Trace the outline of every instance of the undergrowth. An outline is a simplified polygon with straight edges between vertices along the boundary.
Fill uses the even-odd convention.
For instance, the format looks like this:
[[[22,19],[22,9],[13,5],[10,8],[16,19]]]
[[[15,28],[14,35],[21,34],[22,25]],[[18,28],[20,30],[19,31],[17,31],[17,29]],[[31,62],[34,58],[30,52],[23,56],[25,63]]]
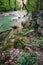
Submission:
[[[28,53],[24,52],[22,56],[19,60],[19,62],[18,60],[19,65],[39,65],[39,59],[37,58],[37,54],[33,52],[34,53]]]

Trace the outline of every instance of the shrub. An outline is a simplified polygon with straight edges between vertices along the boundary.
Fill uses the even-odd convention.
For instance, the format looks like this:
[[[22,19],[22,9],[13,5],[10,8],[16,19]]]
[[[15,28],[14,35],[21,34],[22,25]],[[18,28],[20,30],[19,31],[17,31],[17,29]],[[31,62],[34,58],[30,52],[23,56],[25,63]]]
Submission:
[[[15,38],[14,44],[14,48],[24,48],[24,45],[32,45],[30,41],[26,39],[22,36],[19,36]]]
[[[22,39],[23,38],[19,36],[15,38],[14,44],[14,48],[22,48],[23,46]]]
[[[20,43],[14,43],[14,48],[22,48],[23,47],[22,43],[18,42]]]
[[[40,49],[43,49],[43,38],[39,40],[39,45]]]
[[[10,0],[10,6],[9,6],[11,11],[14,10],[14,5],[15,7],[14,0]]]
[[[18,1],[16,1],[16,10],[20,10],[21,8],[20,2]]]
[[[20,8],[20,4],[19,6],[20,3],[19,2],[15,0],[4,0],[0,0],[0,12],[7,11],[12,11],[13,10],[14,11],[16,7],[16,10],[19,10]],[[16,1],[16,5],[15,2],[15,1]]]
[[[11,44],[7,44],[3,47],[3,51],[4,49],[5,51],[12,47],[12,45]]]
[[[9,9],[9,1],[7,0],[0,0],[1,4],[0,5],[0,12],[3,11],[8,11]]]
[[[27,53],[23,53],[22,58],[19,59],[18,63],[21,65],[39,65],[39,59],[37,58],[37,54],[35,53],[29,53],[31,54]]]
[[[43,3],[42,5],[43,1],[41,2],[40,0],[41,4],[40,5],[38,0],[27,0],[26,5],[29,11],[38,11],[39,9],[43,10]],[[41,7],[40,8],[40,6],[41,6]]]
[[[27,0],[27,1],[26,5],[29,11],[35,11],[37,6],[36,7],[37,1],[38,0]],[[30,4],[29,5],[29,3],[30,3]]]

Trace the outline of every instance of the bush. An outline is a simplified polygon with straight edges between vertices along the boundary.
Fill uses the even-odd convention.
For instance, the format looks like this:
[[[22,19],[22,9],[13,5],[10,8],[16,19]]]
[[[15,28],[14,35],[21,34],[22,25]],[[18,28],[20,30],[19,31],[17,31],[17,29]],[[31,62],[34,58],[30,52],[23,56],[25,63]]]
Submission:
[[[27,0],[27,1],[26,5],[29,11],[35,11],[37,6],[36,7],[37,1],[38,0]],[[29,5],[29,3],[30,3],[30,4]]]
[[[31,29],[32,29],[36,30],[38,27],[35,21],[32,21],[31,25],[26,27],[30,30]]]
[[[43,38],[39,40],[39,45],[40,49],[43,49]]]
[[[1,4],[0,5],[0,12],[3,11],[8,11],[9,9],[9,1],[7,0],[0,0]]]
[[[11,11],[14,10],[14,5],[15,7],[14,0],[10,0],[10,6],[9,6]]]
[[[37,58],[37,54],[35,53],[29,53],[31,54],[27,53],[23,53],[22,57],[19,59],[18,63],[21,65],[39,65],[39,59]]]
[[[20,10],[21,8],[20,2],[17,1],[16,4],[16,10]]]
[[[20,3],[19,2],[15,0],[0,0],[0,12],[1,12],[5,11],[3,12],[8,11],[12,11],[13,10],[14,11],[16,7],[16,10],[19,10],[20,8]],[[16,5],[15,2],[16,1]]]
[[[12,47],[12,45],[11,44],[7,44],[3,47],[3,51],[4,49],[5,51]]]
[[[24,45],[32,45],[31,42],[22,36],[19,36],[15,38],[14,44],[14,48],[24,48]]]
[[[26,5],[29,11],[38,11],[39,9],[43,10],[43,1],[39,1],[42,3],[40,5],[38,0],[27,0]],[[41,6],[41,7],[40,8],[40,6]]]
[[[22,48],[23,47],[22,38],[23,37],[16,37],[14,43],[14,48]]]

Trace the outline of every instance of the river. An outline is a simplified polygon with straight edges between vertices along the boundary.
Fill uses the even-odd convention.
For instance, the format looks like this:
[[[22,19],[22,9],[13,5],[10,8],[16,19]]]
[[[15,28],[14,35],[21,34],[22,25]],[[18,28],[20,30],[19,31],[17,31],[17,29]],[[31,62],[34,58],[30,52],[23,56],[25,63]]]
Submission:
[[[9,29],[11,27],[11,25],[14,25],[15,23],[14,22],[20,21],[18,22],[18,25],[20,22],[22,22],[22,21],[26,21],[27,19],[32,19],[32,16],[30,12],[29,15],[27,17],[26,14],[28,13],[24,10],[24,11],[14,11],[14,12],[8,12],[8,13],[4,13],[5,16],[0,16],[0,31],[3,31],[3,30]],[[6,16],[7,15],[9,14],[9,16]],[[14,21],[12,19],[14,19]],[[24,15],[25,15],[25,18]],[[16,19],[17,19],[17,20]],[[15,21],[16,20],[16,21]],[[17,23],[16,23],[17,24]],[[19,25],[20,26],[20,25]]]

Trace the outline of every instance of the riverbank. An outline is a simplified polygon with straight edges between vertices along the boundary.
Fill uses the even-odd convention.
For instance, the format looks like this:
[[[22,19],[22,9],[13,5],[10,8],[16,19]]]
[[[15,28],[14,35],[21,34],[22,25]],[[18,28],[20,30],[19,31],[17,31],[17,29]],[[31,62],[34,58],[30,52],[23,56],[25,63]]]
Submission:
[[[5,16],[14,15],[15,14],[16,15],[20,14],[18,15],[23,14],[27,14],[26,10],[20,11],[22,10],[17,10],[19,11],[15,11],[5,12],[0,13],[0,16]]]

